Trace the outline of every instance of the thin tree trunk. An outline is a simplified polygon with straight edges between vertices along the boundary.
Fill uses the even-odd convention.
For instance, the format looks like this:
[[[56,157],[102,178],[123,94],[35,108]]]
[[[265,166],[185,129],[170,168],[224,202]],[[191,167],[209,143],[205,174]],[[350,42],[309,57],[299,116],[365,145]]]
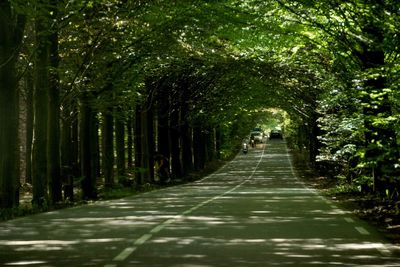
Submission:
[[[152,113],[150,109],[145,109],[141,111],[141,124],[142,122],[141,128],[142,132],[141,136],[142,138],[141,142],[142,148],[141,147],[142,155],[142,159],[141,159],[143,171],[142,175],[145,182],[154,182],[154,168],[153,170],[154,164],[153,153],[154,147],[153,126],[153,122]]]
[[[72,201],[73,199],[73,183],[74,171],[73,164],[74,166],[73,160],[74,154],[72,136],[72,126],[71,119],[67,113],[67,118],[64,118],[61,128],[61,159],[60,157],[61,165],[61,174],[63,186],[64,194],[64,199],[68,199]],[[64,112],[68,113],[67,111]]]
[[[186,178],[193,169],[193,162],[192,141],[192,132],[187,122],[185,122],[182,126],[181,131],[182,129],[181,137],[182,135],[182,164],[183,174]]]
[[[204,139],[201,127],[197,126],[193,128],[193,149],[194,167],[196,171],[204,169],[205,163],[205,148]]]
[[[125,161],[126,163],[125,156],[125,126],[124,121],[122,117],[122,115],[117,113],[116,116],[115,124],[116,140],[116,153],[117,157],[116,161],[117,167],[117,174],[119,178],[121,178],[125,176]]]
[[[80,144],[80,158],[82,177],[82,181],[81,183],[83,196],[82,194],[82,199],[95,199],[97,196],[96,183],[96,179],[95,160],[92,156],[96,153],[92,151],[98,148],[94,147],[95,142],[93,139],[95,134],[95,118],[94,113],[92,109],[89,104],[87,93],[83,93],[81,97],[80,122],[79,126]]]
[[[223,141],[222,138],[221,128],[219,125],[217,126],[215,132],[216,130],[215,136],[216,134],[216,155],[217,159],[221,159],[221,150]]]
[[[114,158],[113,135],[113,117],[110,111],[103,113],[102,142],[102,165],[103,173],[105,181],[105,187],[108,188],[112,187],[114,183],[113,171],[114,163]]]
[[[176,106],[175,106],[174,110],[171,114],[170,131],[171,153],[171,175],[176,178],[182,176],[181,152],[180,143],[180,110],[181,109]]]
[[[209,162],[213,161],[215,158],[216,153],[215,144],[215,132],[214,128],[210,127],[209,126],[207,133],[205,134],[206,142],[206,161]]]
[[[142,170],[143,166],[142,159],[142,132],[141,111],[141,105],[137,104],[136,108],[135,109],[135,129],[134,134],[135,152],[135,156],[134,160],[135,166],[135,180],[137,185],[139,186],[143,184],[143,179]]]
[[[127,121],[126,127],[127,133],[127,147],[126,145],[127,153],[127,166],[130,170],[133,166],[133,121],[131,115],[130,115]]]
[[[154,114],[153,107],[151,107],[148,112],[148,118],[147,116],[148,122],[147,136],[148,142],[147,140],[148,146],[148,157],[149,171],[150,181],[153,182],[155,181],[154,176],[154,156],[155,144],[154,125]]]
[[[26,75],[26,133],[25,137],[26,149],[25,160],[26,164],[25,175],[25,183],[32,183],[32,153],[33,131],[33,123],[34,119],[33,110],[33,91],[34,91],[32,70],[29,70]]]
[[[168,97],[164,96],[166,97],[162,97],[163,99],[158,100],[157,117],[157,152],[161,154],[167,158],[168,159],[170,159],[170,147],[169,124],[169,104]]]
[[[71,156],[70,160],[72,169],[72,172],[74,177],[78,177],[82,175],[82,172],[80,164],[80,157],[79,130],[79,121],[78,108],[74,107],[75,112],[74,110],[73,116],[71,119]]]

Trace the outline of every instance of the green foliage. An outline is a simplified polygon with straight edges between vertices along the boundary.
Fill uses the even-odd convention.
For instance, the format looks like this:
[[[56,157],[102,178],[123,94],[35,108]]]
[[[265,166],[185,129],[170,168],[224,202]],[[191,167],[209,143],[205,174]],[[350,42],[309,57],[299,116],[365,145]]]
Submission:
[[[243,1],[158,0],[138,1],[105,0],[59,2],[57,22],[52,27],[58,27],[60,62],[58,71],[62,90],[62,107],[64,119],[74,119],[79,98],[84,94],[89,96],[91,107],[97,112],[115,112],[115,118],[126,118],[133,115],[135,104],[153,100],[154,95],[166,89],[173,104],[184,103],[188,108],[185,118],[190,126],[221,127],[224,142],[222,154],[228,157],[238,143],[254,125],[263,125],[267,130],[280,126],[294,147],[313,149],[310,138],[317,119],[319,153],[318,160],[333,162],[339,166],[345,179],[369,185],[369,180],[357,175],[371,176],[371,168],[389,160],[392,174],[399,171],[398,149],[400,130],[399,104],[400,44],[399,1],[337,1],[278,0],[274,1],[247,0]],[[40,6],[40,1],[24,2],[13,0],[14,11],[33,17],[35,4]],[[378,66],[370,66],[364,62],[368,51],[384,52],[384,63]],[[33,39],[27,38],[22,62],[28,64],[34,52],[28,44]],[[389,142],[379,135],[385,130],[395,131]],[[385,80],[383,88],[366,85],[381,78]],[[375,137],[368,141],[368,134]],[[379,151],[372,157],[371,151]],[[385,112],[378,111],[385,106]]]

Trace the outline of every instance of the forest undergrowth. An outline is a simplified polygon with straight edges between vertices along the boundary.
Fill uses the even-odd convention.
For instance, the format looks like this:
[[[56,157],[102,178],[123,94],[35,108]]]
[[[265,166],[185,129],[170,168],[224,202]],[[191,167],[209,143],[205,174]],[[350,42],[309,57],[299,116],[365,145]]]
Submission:
[[[400,205],[400,201],[393,200],[389,200],[385,198],[379,197],[373,194],[367,194],[359,192],[355,192],[352,187],[341,184],[339,180],[322,173],[320,173],[309,165],[309,161],[299,154],[292,151],[293,159],[293,163],[298,176],[307,186],[316,189],[319,193],[339,206],[343,209],[350,211],[359,218],[366,221],[377,228],[388,240],[394,244],[400,245],[400,213],[399,209]]]

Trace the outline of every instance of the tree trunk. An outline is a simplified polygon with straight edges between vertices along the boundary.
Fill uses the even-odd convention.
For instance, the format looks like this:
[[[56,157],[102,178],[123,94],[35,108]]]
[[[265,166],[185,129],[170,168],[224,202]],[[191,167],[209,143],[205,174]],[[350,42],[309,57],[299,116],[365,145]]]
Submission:
[[[141,124],[142,122],[141,128],[142,132],[141,136],[142,138],[141,142],[142,148],[141,147],[142,155],[142,167],[144,171],[142,174],[144,182],[154,182],[154,161],[153,157],[154,149],[154,143],[153,122],[153,118],[152,109],[145,109],[141,111]]]
[[[72,131],[71,118],[67,117],[62,121],[61,130],[61,159],[60,157],[61,165],[61,174],[64,193],[64,199],[68,199],[72,201],[73,199],[73,179],[74,175],[73,166],[73,154],[74,156],[72,137]],[[65,113],[69,113],[66,110]],[[69,116],[69,114],[66,115]]]
[[[135,156],[134,160],[135,166],[135,180],[137,185],[142,185],[143,183],[143,179],[142,170],[143,166],[142,159],[142,134],[141,109],[141,105],[137,104],[136,108],[135,109],[135,129],[134,134],[135,152]]]
[[[213,161],[214,160],[216,156],[215,141],[215,129],[211,127],[209,127],[207,133],[205,133],[206,143],[205,142],[206,148],[206,161],[209,162]]]
[[[180,142],[180,108],[176,104],[171,113],[170,130],[171,153],[171,173],[172,177],[181,177],[182,175],[181,153]]]
[[[94,199],[97,197],[96,186],[96,177],[95,162],[97,160],[92,157],[97,152],[94,152],[97,148],[93,145],[97,142],[93,141],[95,133],[96,135],[95,129],[95,118],[94,113],[92,109],[89,104],[89,98],[86,92],[81,97],[80,120],[79,128],[80,144],[80,158],[82,177],[82,181],[81,183],[83,196],[82,194],[82,199]]]
[[[121,114],[116,113],[117,117],[116,115],[115,125],[116,139],[116,153],[117,157],[116,161],[117,167],[117,174],[119,178],[119,179],[125,176],[126,175],[125,170],[125,161],[126,163],[125,156],[125,126],[124,121]]]
[[[52,203],[56,203],[62,200],[62,189],[60,164],[60,106],[59,77],[57,72],[59,63],[58,46],[58,33],[53,32],[50,37],[51,46],[50,47],[50,63],[51,67],[50,76],[49,99],[48,104],[48,115],[47,142],[47,172],[49,184],[50,200]],[[53,16],[58,13],[54,12]]]
[[[32,70],[28,70],[26,76],[26,105],[26,132],[25,139],[26,147],[25,160],[26,164],[25,175],[25,183],[32,183],[32,163],[31,159],[32,153],[33,131],[33,123],[34,119],[33,108],[33,90],[34,92],[33,79]]]
[[[113,135],[113,117],[110,111],[103,113],[102,136],[102,167],[105,183],[105,188],[111,188],[114,183],[113,171],[114,163],[114,158]]]
[[[181,128],[182,144],[182,164],[183,174],[186,178],[193,169],[193,162],[192,141],[192,132],[187,122],[184,122]]]
[[[18,136],[19,99],[16,76],[16,64],[22,39],[25,23],[25,16],[16,16],[10,5],[10,1],[2,1],[0,4],[0,100],[0,172],[0,208],[12,208],[19,206],[19,158],[18,139],[15,137]]]
[[[133,122],[132,117],[130,114],[126,124],[127,136],[127,144],[126,148],[127,152],[127,165],[130,170],[133,166]]]
[[[223,142],[222,138],[221,127],[218,125],[216,128],[216,134],[215,132],[216,138],[215,136],[216,140],[216,155],[217,159],[221,159],[221,154],[222,142]]]
[[[197,126],[193,128],[193,150],[194,166],[195,170],[200,170],[204,169],[205,163],[205,144],[203,135],[201,127]]]
[[[41,207],[46,207],[48,200],[47,158],[47,141],[48,107],[49,77],[49,38],[48,34],[49,30],[49,17],[38,15],[35,22],[36,32],[36,46],[35,71],[34,110],[34,137],[32,157],[32,169],[33,191],[33,197],[32,202],[34,206]]]
[[[157,151],[168,159],[170,159],[170,147],[169,124],[169,104],[168,97],[166,96],[162,98],[164,99],[160,99],[157,104]]]

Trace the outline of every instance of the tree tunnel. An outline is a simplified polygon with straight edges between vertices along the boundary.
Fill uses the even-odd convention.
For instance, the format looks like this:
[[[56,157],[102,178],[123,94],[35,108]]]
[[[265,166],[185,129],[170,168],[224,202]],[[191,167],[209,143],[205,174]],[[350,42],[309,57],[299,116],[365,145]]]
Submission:
[[[145,184],[154,180],[153,155],[156,151],[169,156],[173,176],[187,178],[193,170],[201,170],[207,162],[232,154],[237,141],[261,120],[273,117],[271,110],[281,110],[291,121],[285,137],[292,147],[306,153],[311,162],[328,162],[338,170],[333,176],[370,191],[397,196],[399,188],[399,154],[398,150],[399,116],[398,74],[399,68],[399,3],[391,1],[283,1],[234,0],[218,1],[163,1],[78,1],[54,3],[49,0],[26,6],[23,0],[11,0],[0,6],[1,19],[0,34],[5,37],[0,50],[0,125],[0,151],[8,151],[0,154],[0,195],[2,208],[17,207],[20,184],[32,183],[35,206],[60,202],[62,187],[73,188],[79,187],[85,199],[97,198],[96,185],[100,181],[107,187],[113,187],[115,183],[130,184],[130,174],[134,172],[136,184]]]

